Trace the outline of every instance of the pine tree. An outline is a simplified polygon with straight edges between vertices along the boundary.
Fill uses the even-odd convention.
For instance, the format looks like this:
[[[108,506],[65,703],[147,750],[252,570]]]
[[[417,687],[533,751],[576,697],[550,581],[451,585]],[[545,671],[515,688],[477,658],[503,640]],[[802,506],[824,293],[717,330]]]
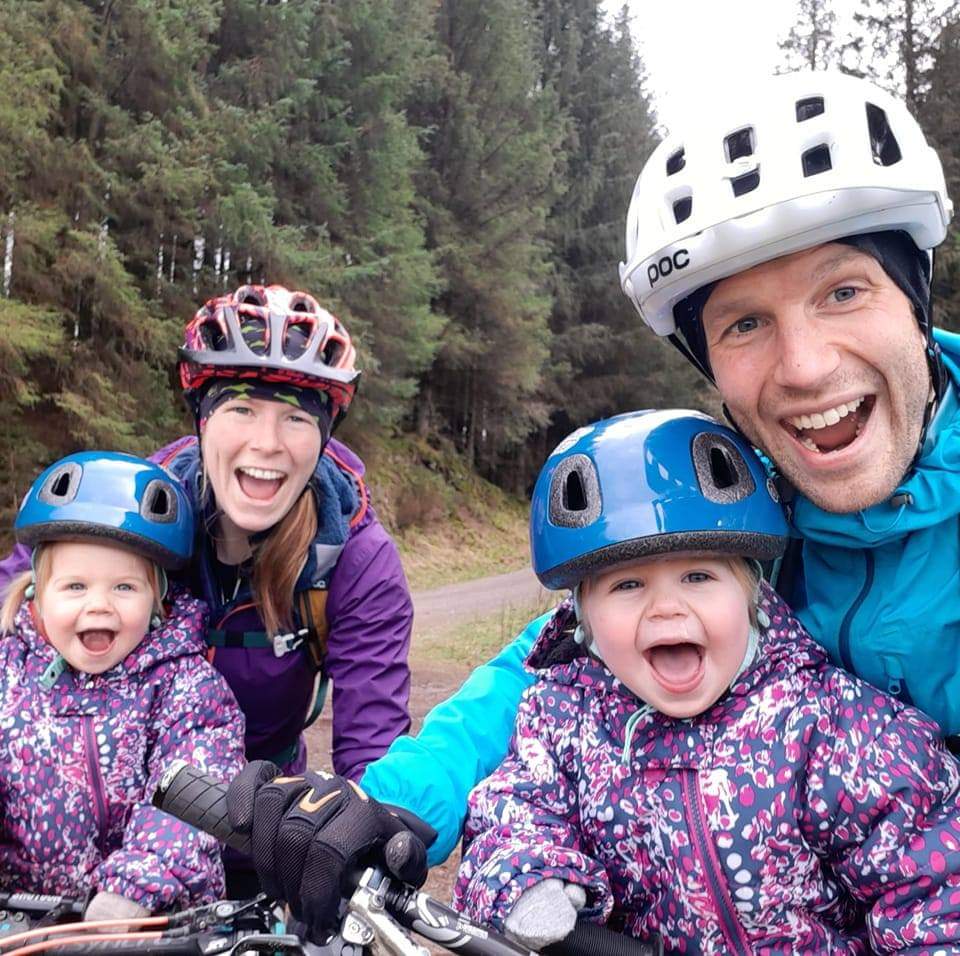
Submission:
[[[799,0],[797,7],[797,19],[786,37],[778,45],[784,56],[783,72],[791,72],[803,69],[822,70],[839,65],[843,45],[836,36],[836,17],[831,0]]]
[[[548,208],[561,187],[555,176],[561,129],[553,92],[541,84],[536,21],[526,0],[450,0],[441,4],[437,28],[446,63],[435,71],[422,108],[414,113],[417,123],[429,131],[430,168],[422,180],[429,234],[446,285],[436,305],[448,318],[435,363],[422,382],[421,415],[431,412],[459,442],[469,461],[493,473],[503,450],[514,446],[546,421],[547,411],[539,397],[548,350],[549,268],[544,225]]]

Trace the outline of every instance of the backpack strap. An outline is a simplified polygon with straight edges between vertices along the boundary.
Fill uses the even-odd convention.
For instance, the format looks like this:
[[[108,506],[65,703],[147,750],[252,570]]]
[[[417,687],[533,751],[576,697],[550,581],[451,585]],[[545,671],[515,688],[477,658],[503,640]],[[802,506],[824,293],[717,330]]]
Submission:
[[[328,592],[326,588],[315,587],[297,592],[297,607],[302,628],[306,630],[305,640],[307,649],[314,665],[318,671],[322,671],[327,653],[329,626],[326,613],[326,607]]]

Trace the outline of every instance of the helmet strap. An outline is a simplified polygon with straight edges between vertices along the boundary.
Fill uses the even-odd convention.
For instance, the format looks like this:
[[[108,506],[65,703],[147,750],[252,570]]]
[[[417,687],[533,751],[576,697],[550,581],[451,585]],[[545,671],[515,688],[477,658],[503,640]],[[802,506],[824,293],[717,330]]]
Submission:
[[[36,579],[35,560],[37,549],[33,548],[30,553],[30,570],[31,574],[30,581],[24,591],[24,598],[27,600],[33,600],[36,596]]]
[[[712,384],[716,386],[712,371],[688,345],[681,336],[675,332],[667,336],[668,341]]]

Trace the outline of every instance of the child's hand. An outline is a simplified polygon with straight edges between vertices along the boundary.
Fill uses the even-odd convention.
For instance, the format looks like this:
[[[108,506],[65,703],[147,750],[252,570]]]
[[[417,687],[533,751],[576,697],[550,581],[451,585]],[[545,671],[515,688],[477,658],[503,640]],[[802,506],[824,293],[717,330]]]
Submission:
[[[566,937],[575,926],[578,911],[586,904],[586,894],[583,887],[554,878],[549,878],[535,885],[522,893],[504,923],[504,930],[508,937],[534,950],[539,950]]]
[[[117,894],[102,890],[95,895],[84,913],[84,921],[145,918],[150,915],[150,911],[142,906]]]

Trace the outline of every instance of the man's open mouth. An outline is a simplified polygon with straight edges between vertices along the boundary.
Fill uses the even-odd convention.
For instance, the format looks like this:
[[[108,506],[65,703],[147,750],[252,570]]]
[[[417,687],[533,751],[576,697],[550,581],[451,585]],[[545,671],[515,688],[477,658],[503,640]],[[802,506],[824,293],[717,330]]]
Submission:
[[[644,654],[656,680],[668,692],[676,694],[688,692],[696,687],[702,678],[704,670],[704,648],[692,642],[681,641],[674,643],[662,643],[649,648]]]
[[[801,444],[810,451],[822,454],[834,453],[850,445],[861,433],[875,405],[876,395],[865,395],[817,412],[781,419],[781,425]]]
[[[94,655],[98,655],[107,653],[113,645],[116,635],[114,631],[106,629],[90,629],[79,632],[77,636],[85,651]]]
[[[281,471],[245,466],[241,466],[234,471],[242,492],[249,497],[258,500],[270,500],[279,490],[286,478],[286,474]]]

